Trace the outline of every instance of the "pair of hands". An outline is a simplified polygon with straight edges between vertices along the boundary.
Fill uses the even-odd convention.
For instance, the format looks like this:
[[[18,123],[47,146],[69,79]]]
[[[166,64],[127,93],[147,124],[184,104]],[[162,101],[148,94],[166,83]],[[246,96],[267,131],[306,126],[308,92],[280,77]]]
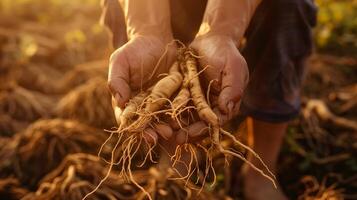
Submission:
[[[155,83],[157,75],[163,73],[167,73],[170,67],[176,58],[176,47],[171,36],[164,37],[153,35],[140,35],[132,38],[124,45],[116,50],[112,55],[110,61],[108,83],[111,92],[121,110],[133,95],[142,88],[146,88]],[[211,103],[222,124],[228,121],[238,114],[241,97],[244,89],[248,82],[248,69],[245,60],[239,52],[233,39],[227,35],[215,34],[207,34],[196,37],[190,46],[199,54],[200,67],[210,66],[203,73],[203,80],[202,84],[207,84],[214,80],[211,86]],[[205,133],[201,131],[206,126],[204,122],[199,121],[189,125],[184,129],[176,130],[168,124],[158,124],[155,129],[148,128],[146,131],[149,140],[156,142],[159,136],[167,140],[172,140],[179,144],[189,141],[193,142]],[[153,72],[158,62],[159,64],[153,74]]]

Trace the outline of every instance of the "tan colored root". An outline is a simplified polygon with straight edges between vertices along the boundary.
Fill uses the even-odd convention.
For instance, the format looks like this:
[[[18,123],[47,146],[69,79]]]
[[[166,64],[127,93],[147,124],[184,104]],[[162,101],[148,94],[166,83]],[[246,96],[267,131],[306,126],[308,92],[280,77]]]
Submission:
[[[46,94],[57,94],[61,91],[59,91],[60,80],[62,76],[63,78],[63,74],[51,66],[45,65],[40,65],[36,64],[36,65],[30,63],[23,66],[21,66],[17,68],[15,78],[17,83],[22,87],[23,87],[29,90],[36,91]]]
[[[172,117],[175,118],[179,115],[180,110],[185,107],[190,100],[190,93],[189,89],[184,87],[185,88],[181,88],[180,92],[177,95],[172,102]]]
[[[16,178],[8,177],[10,178],[0,179],[0,196],[4,199],[20,199],[22,198],[27,194],[30,192],[26,189],[21,187],[19,180],[15,179]]]
[[[127,104],[124,110],[121,111],[121,109],[113,104],[113,106],[115,113],[116,120],[119,127],[118,129],[120,130],[128,126],[128,125],[133,119],[134,118],[137,111],[142,109],[141,106],[142,106],[144,101],[147,97],[148,96],[151,89],[149,89],[149,90],[141,92],[130,100]],[[120,111],[117,110],[119,109]]]
[[[327,200],[332,199],[337,200],[341,200],[345,199],[344,193],[344,189],[338,189],[337,187],[337,183],[331,184],[329,187],[327,184],[328,175],[327,177],[326,175],[320,184],[315,177],[309,176],[304,176],[301,181],[305,186],[305,190],[303,194],[299,195],[298,200]]]
[[[139,171],[133,172],[133,177],[138,180],[140,180],[140,184],[150,195],[151,199],[175,199],[179,200],[190,199],[204,200],[204,199],[208,200],[217,199],[213,194],[204,192],[198,193],[199,188],[196,187],[195,184],[189,181],[173,179],[169,178],[175,174],[170,168],[166,170],[162,170],[161,168],[151,167],[149,170],[141,172]],[[141,200],[147,199],[147,195],[141,191],[136,195],[136,199]],[[145,174],[139,174],[143,172]]]
[[[182,82],[182,76],[178,70],[178,64],[177,62],[173,64],[170,70],[169,75],[161,79],[157,84],[153,86],[152,90],[148,97],[144,99],[140,108],[144,108],[139,110],[135,114],[139,117],[132,123],[123,130],[129,130],[129,132],[142,132],[149,124],[152,121],[156,118],[155,116],[160,113],[166,112],[165,110],[161,110],[166,103],[172,104],[170,98],[177,90],[181,86]]]
[[[179,180],[181,179],[186,181],[187,184],[196,171],[197,178],[196,183],[199,181],[200,170],[199,167],[199,160],[196,151],[195,146],[187,143],[188,144],[178,145],[176,148],[174,155],[171,156],[172,167],[173,169],[179,176],[178,178],[171,178],[174,180]],[[181,160],[182,155],[182,151],[188,152],[189,154],[189,159],[188,164]],[[177,165],[181,165],[180,164],[185,166],[186,175],[181,174],[181,172],[177,169]]]
[[[189,85],[191,96],[194,104],[197,110],[199,117],[204,121],[209,124],[211,124],[214,126],[218,126],[219,124],[217,116],[215,115],[213,111],[209,106],[202,91],[200,83],[199,78],[197,75],[197,61],[194,57],[193,58],[189,52],[191,52],[189,49],[185,54],[185,58],[187,70]]]
[[[185,64],[186,65],[182,57],[182,60],[179,60],[179,66],[180,70],[183,75],[183,83],[181,88],[179,92],[173,100],[171,105],[172,111],[171,117],[177,120],[177,118],[180,114],[185,108],[188,103],[191,99],[190,98],[191,95],[186,83],[187,83],[188,77],[186,68]]]
[[[208,155],[214,148],[226,156],[231,156],[236,157],[242,160],[255,170],[260,173],[265,177],[269,179],[274,185],[276,187],[275,180],[274,182],[275,176],[268,168],[261,159],[252,149],[236,140],[231,134],[219,128],[219,124],[218,119],[216,115],[210,107],[204,97],[199,80],[197,74],[197,61],[189,53],[185,53],[186,66],[189,79],[189,84],[193,102],[197,110],[199,117],[212,127],[210,131],[211,135],[212,147],[207,151]],[[258,168],[245,158],[244,156],[230,150],[225,149],[220,142],[220,133],[229,137],[236,144],[246,149],[256,157],[262,164],[270,175],[268,175],[262,170]],[[207,166],[206,171],[207,173]]]
[[[1,159],[0,166],[0,177],[8,177],[10,173],[11,174],[14,173],[14,165],[16,154],[16,148],[18,144],[18,140],[15,136],[15,138],[4,137],[0,137],[0,161]]]
[[[82,152],[86,152],[95,154],[100,146],[105,140],[105,136],[100,130],[94,129],[78,122],[67,120],[54,119],[52,120],[40,120],[33,124],[21,134],[17,135],[18,143],[16,147],[15,166],[15,173],[20,180],[25,183],[32,186],[36,185],[39,180],[47,173],[56,167],[62,160],[65,156],[71,153]]]
[[[39,187],[36,192],[30,194],[25,196],[24,200],[45,200],[49,199],[62,200],[75,200],[82,199],[87,193],[95,188],[95,186],[99,181],[98,177],[103,177],[105,173],[105,165],[101,163],[98,157],[88,154],[78,153],[80,154],[74,154],[67,156],[57,168],[42,179]],[[130,199],[135,200],[135,194],[139,193],[132,185],[125,184],[125,180],[121,179],[117,172],[112,172],[105,183],[101,187],[96,190],[95,194],[92,194],[91,199],[104,199],[108,200],[123,199]]]
[[[54,104],[54,100],[38,92],[31,91],[16,85],[11,85],[5,90],[0,93],[0,113],[5,113],[12,118],[17,120],[28,121],[33,121],[40,118],[47,118],[51,116],[51,111]]]
[[[277,186],[274,179],[270,176],[268,175],[262,170],[257,167],[252,163],[244,157],[244,156],[230,150],[224,149],[222,146],[218,146],[219,151],[225,155],[225,156],[229,156],[230,155],[236,157],[240,159],[250,166],[253,169],[258,172],[263,176],[269,180],[271,181],[275,188],[277,188]]]
[[[116,143],[112,149],[111,153],[111,157],[110,161],[106,161],[109,166],[107,171],[105,175],[93,190],[86,194],[83,199],[85,199],[96,193],[99,189],[105,182],[110,176],[112,170],[114,165],[119,165],[121,169],[119,172],[120,176],[134,184],[138,188],[150,199],[151,199],[150,195],[137,181],[132,174],[132,165],[133,159],[138,152],[142,149],[142,144],[146,144],[149,150],[143,161],[141,165],[143,165],[149,156],[152,161],[151,155],[151,151],[152,153],[154,147],[150,147],[150,145],[143,136],[143,133],[137,134],[139,133],[128,133],[125,129],[116,131],[117,136]],[[114,160],[117,158],[118,156],[118,160]]]
[[[210,97],[210,93],[212,84],[216,81],[218,81],[216,78],[215,80],[211,80],[209,83],[208,87],[207,88],[207,92],[206,96],[208,105],[212,107],[210,102],[210,98],[208,97]]]
[[[111,155],[111,159],[109,162],[109,169],[106,175],[93,191],[87,194],[85,198],[93,194],[108,177],[112,169],[113,165],[121,165],[120,173],[127,178],[143,192],[151,200],[150,194],[136,182],[132,175],[131,168],[132,170],[132,159],[139,150],[144,139],[146,140],[142,135],[144,130],[155,117],[158,112],[163,112],[158,110],[162,108],[166,102],[170,102],[170,98],[182,84],[182,76],[179,72],[178,67],[178,63],[174,63],[170,70],[169,75],[161,79],[152,89],[148,97],[140,97],[138,103],[142,100],[141,105],[136,105],[131,107],[134,103],[130,101],[128,105],[130,110],[123,109],[124,114],[120,120],[119,128],[117,132],[118,136],[116,144],[113,149]],[[131,123],[130,125],[126,126],[129,114],[130,119],[136,115],[138,118]],[[119,151],[119,161],[114,161],[115,155],[113,155]],[[149,156],[154,148],[149,148]],[[148,156],[145,156],[144,162],[146,161]],[[128,136],[123,137],[123,133]],[[144,142],[149,146],[147,141]],[[111,133],[110,139],[113,135]]]
[[[165,98],[166,99],[170,98],[180,87],[182,83],[183,78],[180,72],[179,71],[179,65],[176,61],[170,69],[169,75],[163,78],[157,82],[153,88],[151,93],[146,101],[145,110],[147,113],[151,113],[157,111],[162,108],[166,102]]]
[[[99,77],[106,80],[108,72],[107,65],[108,67],[108,61],[106,60],[99,60],[97,61],[93,61],[85,63],[75,66],[76,67],[64,75],[63,79],[59,82],[58,91],[61,93],[65,93],[71,90],[76,87],[91,81],[92,80]]]
[[[153,70],[153,71],[149,77],[149,79],[152,79],[156,73],[162,61],[165,57],[168,51],[170,46],[175,45],[177,44],[175,42],[179,41],[177,40],[172,40],[171,42],[167,44],[163,53],[160,57]]]
[[[259,161],[267,171],[272,178],[276,179],[276,176],[271,171],[258,154],[252,149],[248,146],[244,144],[238,140],[236,139],[234,135],[228,132],[221,128],[220,131],[221,133],[229,138],[237,145],[244,148],[246,150],[250,152],[253,156],[259,160]]]
[[[306,106],[303,110],[303,114],[306,119],[310,118],[310,117],[313,112],[317,114],[323,121],[331,122],[338,126],[345,128],[351,129],[357,131],[357,122],[344,118],[337,116],[330,111],[324,102],[320,100],[313,99],[308,101]]]
[[[29,123],[19,121],[14,119],[10,116],[6,114],[2,115],[0,115],[0,136],[12,136],[16,133],[24,129],[28,124]]]
[[[108,169],[103,177],[96,187],[85,196],[85,198],[89,197],[97,192],[110,176],[113,169],[114,165],[119,166],[119,173],[122,178],[132,183],[142,193],[136,198],[141,199],[147,198],[152,199],[157,198],[157,185],[153,180],[147,182],[147,186],[143,185],[141,181],[136,178],[133,172],[133,159],[143,146],[147,147],[147,151],[142,162],[137,166],[142,167],[147,160],[153,161],[154,148],[157,144],[151,145],[147,140],[147,135],[144,136],[146,128],[153,128],[155,123],[161,123],[161,115],[170,115],[182,128],[181,124],[183,113],[189,116],[188,123],[192,120],[198,120],[193,116],[198,114],[198,117],[209,125],[204,129],[208,128],[210,134],[209,145],[193,144],[184,144],[177,147],[174,155],[170,155],[172,164],[172,169],[176,175],[158,179],[160,184],[166,184],[168,178],[172,181],[183,181],[185,189],[202,192],[208,176],[212,174],[213,180],[212,185],[216,184],[216,173],[213,164],[213,156],[218,153],[224,155],[227,163],[229,157],[235,157],[241,159],[254,169],[270,180],[276,186],[274,181],[275,177],[255,152],[250,148],[239,141],[229,133],[220,128],[219,119],[207,102],[205,95],[202,90],[199,79],[199,74],[202,73],[197,71],[197,59],[193,57],[190,49],[186,49],[179,58],[177,62],[172,66],[169,74],[160,80],[153,88],[148,96],[144,95],[137,101],[133,99],[128,105],[128,109],[120,113],[127,113],[121,117],[126,119],[119,119],[120,124],[117,132],[112,132],[102,147],[106,146],[108,142],[114,140],[114,145],[111,151],[111,155],[110,160],[103,159],[109,165]],[[265,168],[269,175],[254,165],[241,154],[231,149],[226,149],[221,143],[221,137],[225,136],[236,145],[245,149],[258,159]],[[199,167],[199,159],[196,152],[197,149],[203,150],[206,159],[205,168],[202,172]],[[188,163],[186,163],[181,160],[184,153],[189,153]],[[177,165],[183,165],[186,172],[184,173],[176,169]],[[190,184],[192,177],[197,177],[194,184]],[[193,105],[185,106],[192,100]],[[200,182],[201,188],[195,187]],[[181,86],[181,91],[177,91]],[[175,93],[176,97],[172,97]],[[158,163],[162,165],[165,163]]]
[[[63,97],[62,98],[55,109],[56,114],[61,118],[70,119],[75,119],[84,123],[92,125],[99,128],[105,128],[109,129],[115,126],[115,118],[111,104],[111,96],[107,88],[107,83],[105,79],[99,78],[89,80],[87,83],[76,88]]]

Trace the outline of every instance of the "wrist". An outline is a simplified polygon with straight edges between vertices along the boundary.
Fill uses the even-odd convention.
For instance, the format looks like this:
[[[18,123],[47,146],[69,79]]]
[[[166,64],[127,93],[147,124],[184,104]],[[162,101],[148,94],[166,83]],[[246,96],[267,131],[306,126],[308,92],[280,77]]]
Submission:
[[[245,28],[244,29],[245,25],[246,22],[242,20],[227,20],[229,19],[223,20],[215,19],[214,15],[209,21],[203,21],[195,38],[199,37],[220,36],[225,37],[231,39],[236,43],[239,43],[244,36]]]
[[[128,32],[128,36],[129,40],[139,37],[153,37],[158,39],[164,43],[167,43],[173,40],[173,35],[171,31],[172,30],[160,28],[160,27],[153,26],[151,27],[141,27],[134,30],[132,29],[130,30],[129,28]]]
[[[204,30],[200,31],[196,34],[195,39],[206,38],[222,38],[226,40],[231,40],[235,43],[239,43],[239,42],[242,38],[243,37],[236,34],[235,34],[231,31],[223,29],[215,30],[216,29],[212,29],[208,30]]]
[[[262,0],[209,0],[206,9],[203,20],[197,35],[225,35],[233,39],[235,43],[239,43],[244,36],[245,31],[249,24],[250,20],[254,13],[256,8]]]
[[[126,3],[123,5],[125,12],[125,16],[127,28],[127,34],[130,39],[134,37],[141,36],[152,36],[160,38],[164,41],[166,41],[172,38],[171,24],[170,17],[170,5],[169,0],[122,0]]]
[[[239,42],[236,42],[235,38],[231,35],[226,32],[222,32],[210,31],[205,33],[199,34],[197,34],[192,44],[194,46],[208,46],[215,45],[213,46],[220,45],[232,45],[237,47],[239,46]]]

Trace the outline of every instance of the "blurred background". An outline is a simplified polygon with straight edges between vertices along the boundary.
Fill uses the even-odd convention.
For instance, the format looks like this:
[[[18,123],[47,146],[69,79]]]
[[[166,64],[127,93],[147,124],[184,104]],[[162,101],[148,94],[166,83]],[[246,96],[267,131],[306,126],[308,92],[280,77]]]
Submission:
[[[102,129],[109,129],[115,126],[110,101],[110,96],[106,89],[107,61],[111,52],[110,39],[106,30],[99,23],[101,9],[99,0],[0,0],[0,199],[9,199],[32,198],[31,193],[39,190],[41,183],[50,182],[62,174],[54,171],[67,155],[81,152],[96,155],[98,148],[108,135]],[[284,191],[291,199],[322,200],[357,199],[357,17],[357,0],[315,0],[319,7],[318,24],[314,30],[315,42],[315,51],[308,63],[309,69],[304,86],[303,94],[303,107],[300,117],[291,123],[281,154],[281,160],[279,168],[279,178]],[[229,171],[218,175],[218,186],[207,190],[223,197],[234,188],[234,199],[240,199],[239,185],[230,185]],[[90,182],[99,182],[84,175],[80,177]],[[103,175],[102,168],[98,167],[98,176]]]

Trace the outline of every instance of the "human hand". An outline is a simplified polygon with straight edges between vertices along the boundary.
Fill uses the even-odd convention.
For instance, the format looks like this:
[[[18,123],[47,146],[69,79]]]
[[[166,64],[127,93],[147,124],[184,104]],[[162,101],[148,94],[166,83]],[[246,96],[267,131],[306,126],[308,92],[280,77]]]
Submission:
[[[202,70],[204,69],[201,81],[206,91],[210,86],[210,100],[211,106],[220,120],[220,124],[224,124],[238,114],[242,95],[245,88],[248,82],[249,71],[245,60],[238,50],[234,41],[231,37],[220,34],[208,34],[199,36],[192,42],[191,47],[196,51],[199,56],[199,62]],[[188,141],[192,141],[196,138],[199,138],[207,132],[202,130],[205,130],[207,125],[202,121],[198,121],[198,122],[191,124],[185,128],[180,130],[175,134],[177,143],[183,143]]]
[[[117,49],[112,55],[110,60],[108,82],[109,87],[114,99],[113,104],[114,109],[116,112],[116,117],[120,116],[122,108],[123,110],[130,98],[136,95],[140,89],[144,89],[155,83],[157,80],[157,75],[168,72],[168,71],[176,57],[176,47],[173,41],[165,41],[159,37],[150,35],[151,36],[141,36],[135,37],[123,46]],[[149,128],[145,130],[148,141],[155,142],[157,141],[158,137],[157,133],[165,138],[168,133],[166,132],[171,130],[166,127],[158,124],[155,129]]]
[[[119,48],[111,55],[109,67],[108,82],[109,88],[119,107],[123,109],[130,98],[139,90],[143,88],[147,88],[157,80],[157,75],[159,74],[168,72],[169,68],[173,62],[176,56],[176,48],[174,43],[169,44],[170,41],[161,38],[157,36],[149,35],[137,36],[133,38],[123,46]]]

